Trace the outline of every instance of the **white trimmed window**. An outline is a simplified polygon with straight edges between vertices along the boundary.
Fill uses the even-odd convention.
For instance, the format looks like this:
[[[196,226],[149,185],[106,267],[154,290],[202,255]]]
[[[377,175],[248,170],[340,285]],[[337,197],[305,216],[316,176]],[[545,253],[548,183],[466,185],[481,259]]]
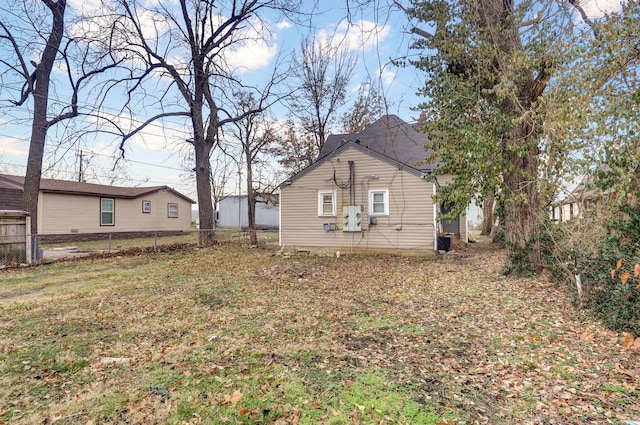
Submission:
[[[142,202],[142,212],[145,213],[151,213],[151,201],[145,201],[147,200],[143,201]]]
[[[178,218],[178,204],[176,203],[169,203],[168,206],[168,218]]]
[[[369,190],[369,216],[382,216],[389,215],[389,199],[388,190]]]
[[[318,191],[318,216],[336,216],[336,191]]]
[[[101,198],[100,203],[100,226],[113,226],[115,223],[114,217],[115,213],[115,200],[112,198]]]

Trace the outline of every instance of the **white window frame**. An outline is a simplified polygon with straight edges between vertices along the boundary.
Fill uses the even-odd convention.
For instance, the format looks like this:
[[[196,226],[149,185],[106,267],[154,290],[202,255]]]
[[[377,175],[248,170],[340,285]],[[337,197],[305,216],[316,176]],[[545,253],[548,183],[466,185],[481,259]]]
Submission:
[[[336,198],[337,194],[335,190],[322,190],[318,192],[318,217],[335,217],[337,214],[337,202]],[[332,203],[331,210],[332,208],[331,214],[324,214],[324,195],[332,195]]]
[[[100,226],[115,226],[115,198],[100,198]],[[111,222],[105,222],[104,220],[104,213],[111,213]],[[104,201],[111,201],[111,209],[107,211],[104,207]]]
[[[168,203],[167,206],[167,210],[168,218],[177,218],[179,217],[179,213],[178,204],[176,203]],[[175,213],[172,213],[172,207],[175,207]]]
[[[388,189],[373,189],[369,191],[369,216],[389,216],[389,193]],[[374,212],[374,195],[381,194],[383,195],[383,212]]]
[[[151,213],[151,201],[145,200],[143,200],[142,203],[142,213]]]

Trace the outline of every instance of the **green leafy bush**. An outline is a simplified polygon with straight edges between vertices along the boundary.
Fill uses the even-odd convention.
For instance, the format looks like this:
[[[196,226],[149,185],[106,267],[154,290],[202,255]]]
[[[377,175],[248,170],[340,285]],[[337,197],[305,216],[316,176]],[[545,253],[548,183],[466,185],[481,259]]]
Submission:
[[[589,310],[610,329],[620,331],[627,331],[640,336],[640,288],[637,283],[640,276],[635,276],[634,266],[640,262],[640,212],[635,210],[628,205],[624,204],[615,208],[608,207],[588,218],[558,224],[549,222],[544,223],[541,233],[541,252],[545,266],[555,280],[567,284],[568,289],[574,293],[576,301]],[[576,271],[580,275],[583,291],[582,298],[579,298],[575,280]]]
[[[637,273],[634,266],[640,262],[640,212],[635,210],[625,203],[619,207],[619,213],[609,221],[608,226],[610,232],[601,242],[598,257],[588,260],[582,269],[586,280],[590,283],[588,303],[589,308],[611,329],[628,331],[636,335],[640,335],[640,290]]]

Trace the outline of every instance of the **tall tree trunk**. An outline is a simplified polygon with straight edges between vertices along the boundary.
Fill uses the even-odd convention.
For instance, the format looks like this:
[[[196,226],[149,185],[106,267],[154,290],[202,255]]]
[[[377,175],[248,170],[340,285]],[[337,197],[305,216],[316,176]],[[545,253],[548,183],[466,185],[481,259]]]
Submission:
[[[29,152],[22,199],[23,209],[29,212],[31,217],[31,234],[37,234],[38,218],[38,200],[45,144],[48,127],[47,117],[50,76],[61,42],[64,30],[64,17],[66,5],[66,0],[59,0],[55,2],[48,0],[42,0],[52,13],[52,27],[45,47],[42,54],[41,60],[36,69],[36,78],[33,89],[33,100],[34,98],[32,129]]]
[[[29,212],[31,219],[31,226],[30,230],[33,235],[36,235],[38,230],[38,200],[41,178],[47,127],[46,119],[36,118],[36,115],[40,115],[40,111],[43,107],[46,115],[47,101],[45,97],[42,98],[36,97],[36,99],[42,99],[34,101],[34,117],[32,125],[32,131],[29,149],[29,154],[28,158],[22,197],[22,202],[23,210]],[[43,103],[46,105],[38,105]]]
[[[514,139],[510,143],[511,149],[507,156],[506,172],[504,178],[504,183],[506,188],[505,205],[505,238],[507,253],[507,261],[506,270],[510,272],[523,273],[537,273],[543,268],[539,248],[539,228],[541,213],[540,199],[537,180],[539,166],[537,139],[529,137],[532,123],[525,120],[517,130]]]
[[[196,184],[199,213],[199,246],[210,246],[214,245],[216,241],[215,228],[214,212],[212,200],[211,179],[210,155],[213,145],[203,138],[199,140],[194,139]]]
[[[251,153],[247,147],[246,157],[247,171],[246,186],[247,184],[248,218],[248,225],[250,240],[250,244],[257,247],[258,243],[256,228],[256,195],[253,189],[252,164]]]
[[[487,236],[491,235],[491,234],[495,220],[494,211],[495,196],[493,190],[489,190],[485,195],[483,201],[483,221],[481,235]]]
[[[499,100],[499,107],[505,117],[517,118],[519,124],[504,136],[503,176],[505,189],[505,215],[504,219],[507,256],[506,270],[510,272],[523,273],[536,273],[543,269],[539,249],[540,198],[538,185],[539,145],[540,134],[534,121],[537,111],[537,102],[548,84],[550,76],[549,64],[542,63],[534,77],[534,70],[527,67],[515,68],[515,73],[508,68],[520,54],[525,54],[515,15],[514,0],[481,0],[479,11],[482,18],[482,27],[486,27],[493,36],[495,47],[496,76],[506,74],[517,89],[513,96],[507,96]]]

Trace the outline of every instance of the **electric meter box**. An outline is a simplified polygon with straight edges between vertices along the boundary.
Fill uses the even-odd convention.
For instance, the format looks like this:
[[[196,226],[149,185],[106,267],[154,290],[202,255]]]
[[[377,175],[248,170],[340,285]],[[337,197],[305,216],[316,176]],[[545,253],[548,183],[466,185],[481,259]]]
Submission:
[[[359,206],[343,206],[343,232],[358,232],[362,231],[362,207],[358,205]]]

